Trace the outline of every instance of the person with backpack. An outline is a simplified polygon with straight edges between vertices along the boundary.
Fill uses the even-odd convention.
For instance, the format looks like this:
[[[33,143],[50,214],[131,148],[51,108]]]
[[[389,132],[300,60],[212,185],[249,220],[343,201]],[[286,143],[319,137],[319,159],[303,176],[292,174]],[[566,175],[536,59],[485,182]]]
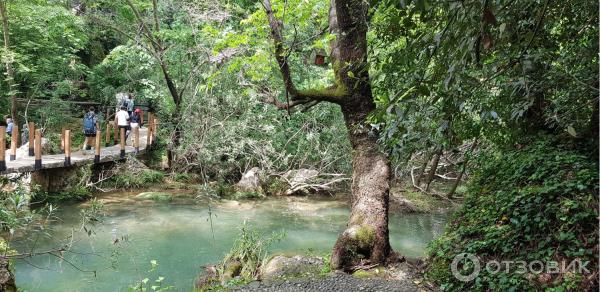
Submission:
[[[120,134],[121,128],[125,128],[125,141],[127,141],[127,138],[129,134],[130,124],[129,126],[130,121],[130,117],[127,111],[126,112],[127,107],[125,106],[121,106],[120,110],[115,114],[115,124],[118,126]]]
[[[137,127],[141,127],[142,126],[141,121],[141,110],[140,108],[136,108],[133,112],[130,117],[130,127],[132,130]],[[133,142],[132,143],[133,145]]]
[[[82,147],[82,151],[85,155],[85,150],[91,150],[94,142],[94,139],[99,128],[97,116],[95,112],[95,108],[93,106],[89,108],[89,111],[84,115],[83,122],[83,130],[85,138],[84,143]]]
[[[134,101],[133,96],[132,94],[128,94],[128,100],[127,98],[126,103],[127,111],[130,117],[133,113],[134,105]]]

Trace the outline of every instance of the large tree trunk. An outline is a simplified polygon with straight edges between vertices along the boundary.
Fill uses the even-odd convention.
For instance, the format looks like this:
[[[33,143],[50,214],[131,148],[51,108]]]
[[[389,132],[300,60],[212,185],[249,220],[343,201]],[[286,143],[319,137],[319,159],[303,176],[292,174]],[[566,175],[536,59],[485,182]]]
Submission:
[[[353,150],[352,203],[352,209],[349,221],[346,229],[339,237],[334,247],[331,260],[332,267],[336,269],[343,269],[361,264],[361,260],[365,260],[369,263],[385,263],[391,251],[389,240],[388,221],[390,168],[388,158],[379,151],[375,137],[369,136],[368,132],[360,126],[369,111],[364,109],[349,107],[341,107],[344,115],[349,132],[349,136]]]
[[[9,92],[11,92],[10,96],[11,110],[11,116],[15,125],[18,125],[17,108],[17,97],[14,92],[15,88],[14,83],[14,73],[12,65],[10,58],[7,58],[6,64],[7,82]],[[6,4],[4,0],[0,0],[0,17],[2,22],[3,32],[4,48],[7,53],[10,49],[10,43],[8,21],[8,15],[6,7]]]
[[[276,19],[269,0],[264,0],[263,5],[268,18],[275,47],[275,57],[282,75],[286,91],[290,98],[285,104],[274,98],[266,100],[281,109],[289,109],[294,106],[305,105],[310,106],[323,101],[339,104],[343,113],[353,151],[352,210],[347,228],[338,238],[333,250],[331,264],[333,269],[348,269],[353,266],[367,263],[374,264],[384,264],[392,251],[389,242],[388,219],[389,187],[390,175],[389,159],[378,149],[376,133],[365,122],[367,117],[375,108],[369,78],[369,68],[367,60],[367,3],[360,0],[330,0],[329,23],[330,33],[337,36],[331,44],[331,58],[336,79],[336,84],[328,88],[317,90],[299,90],[295,88],[287,58],[283,37],[283,23]]]
[[[331,0],[329,18],[331,33],[336,35],[336,39],[331,43],[332,59],[339,86],[344,87],[349,94],[340,104],[344,117],[353,151],[352,209],[347,228],[339,237],[334,247],[331,262],[333,269],[343,269],[360,264],[363,259],[372,264],[384,263],[391,252],[388,227],[389,191],[390,172],[389,159],[379,149],[376,136],[365,122],[367,117],[375,108],[369,79],[367,57],[367,5],[359,0]]]

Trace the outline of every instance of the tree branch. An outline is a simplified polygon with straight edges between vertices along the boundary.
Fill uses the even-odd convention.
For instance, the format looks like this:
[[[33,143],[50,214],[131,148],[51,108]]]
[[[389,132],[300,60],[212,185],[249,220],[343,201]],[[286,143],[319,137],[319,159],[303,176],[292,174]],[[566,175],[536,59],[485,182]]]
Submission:
[[[275,57],[279,66],[279,69],[282,75],[286,91],[289,95],[290,99],[290,105],[285,108],[290,108],[295,105],[302,104],[312,101],[326,101],[335,103],[339,103],[346,94],[347,96],[347,92],[339,87],[335,86],[323,89],[302,90],[298,90],[295,86],[292,80],[291,72],[287,58],[289,56],[285,52],[283,44],[283,23],[276,18],[270,2],[270,0],[264,0],[262,3],[264,9],[267,16],[275,48]],[[301,102],[294,104],[295,101]],[[279,103],[278,109],[281,105]]]

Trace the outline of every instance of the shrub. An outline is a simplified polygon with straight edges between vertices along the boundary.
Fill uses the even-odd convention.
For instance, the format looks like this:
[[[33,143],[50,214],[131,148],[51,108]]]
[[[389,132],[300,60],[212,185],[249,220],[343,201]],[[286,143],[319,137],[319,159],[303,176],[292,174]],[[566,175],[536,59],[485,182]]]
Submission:
[[[119,188],[139,188],[158,183],[162,182],[164,179],[164,173],[159,171],[147,169],[143,169],[135,172],[124,171],[119,173],[115,175],[106,183],[112,187]]]
[[[497,274],[486,270],[483,263],[493,260],[502,261],[523,261],[530,263],[537,260],[545,263],[552,261],[569,263],[573,260],[591,261],[587,267],[592,273],[598,270],[598,232],[597,225],[598,207],[597,162],[549,138],[537,136],[537,140],[521,150],[510,150],[479,158],[480,167],[469,184],[464,204],[453,216],[447,225],[445,234],[433,242],[429,247],[430,264],[426,276],[440,284],[444,290],[534,290],[554,288],[558,291],[577,289],[582,290],[597,286],[597,278],[577,273],[551,274],[520,273],[514,266],[508,271],[501,269]],[[474,280],[462,283],[452,275],[450,265],[456,255],[461,253],[475,254],[482,263],[482,270]]]

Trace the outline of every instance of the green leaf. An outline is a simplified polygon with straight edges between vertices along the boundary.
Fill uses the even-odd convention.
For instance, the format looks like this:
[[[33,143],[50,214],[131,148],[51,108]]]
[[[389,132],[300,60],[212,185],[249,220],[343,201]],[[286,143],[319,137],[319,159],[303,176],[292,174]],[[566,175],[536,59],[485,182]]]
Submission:
[[[568,126],[567,129],[567,131],[571,136],[576,137],[577,137],[577,133],[573,127],[572,126]]]

